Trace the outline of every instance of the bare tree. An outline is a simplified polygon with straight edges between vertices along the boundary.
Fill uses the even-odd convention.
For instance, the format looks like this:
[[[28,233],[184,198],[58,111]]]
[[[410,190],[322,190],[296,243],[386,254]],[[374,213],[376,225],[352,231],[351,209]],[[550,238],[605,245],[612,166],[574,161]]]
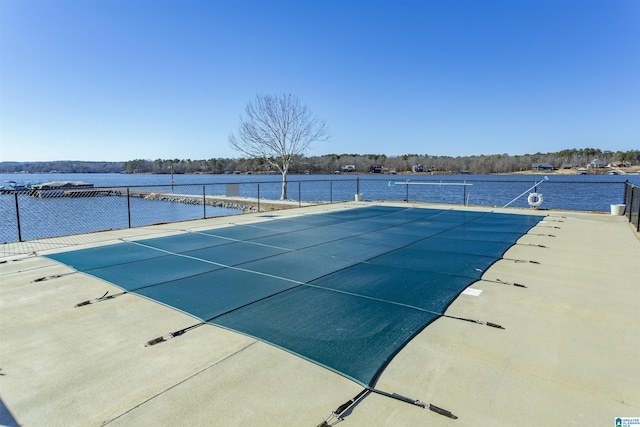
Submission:
[[[229,137],[230,146],[250,157],[261,158],[274,167],[282,174],[282,185],[281,200],[287,199],[287,174],[294,163],[298,161],[312,142],[328,140],[330,136],[325,122],[317,118],[305,105],[301,104],[299,98],[290,94],[272,95],[262,95],[258,94],[253,103],[248,103],[245,109],[245,115],[240,117],[240,123],[237,136],[232,133]]]

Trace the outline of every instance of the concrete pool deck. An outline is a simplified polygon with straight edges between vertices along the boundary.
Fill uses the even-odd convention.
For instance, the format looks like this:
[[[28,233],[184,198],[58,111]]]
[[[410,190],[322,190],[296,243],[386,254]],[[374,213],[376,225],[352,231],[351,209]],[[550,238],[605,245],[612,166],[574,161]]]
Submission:
[[[148,340],[199,322],[192,317],[131,293],[76,309],[76,303],[122,290],[101,280],[77,272],[39,255],[113,243],[121,238],[134,239],[159,236],[200,229],[262,221],[269,217],[289,217],[378,204],[547,215],[471,287],[476,294],[461,294],[448,309],[446,315],[481,319],[503,325],[504,330],[442,317],[411,340],[388,365],[375,387],[446,408],[459,418],[454,420],[417,406],[372,393],[347,412],[341,425],[365,426],[433,425],[440,426],[554,425],[615,425],[615,417],[640,417],[640,241],[624,217],[590,213],[456,207],[413,203],[353,202],[207,219],[85,235],[72,246],[63,237],[36,247],[36,255],[13,255],[0,258],[0,373],[0,398],[7,410],[0,417],[0,424],[29,426],[52,425],[207,425],[316,426],[363,387],[337,374],[270,345],[209,324],[150,348],[144,346]]]

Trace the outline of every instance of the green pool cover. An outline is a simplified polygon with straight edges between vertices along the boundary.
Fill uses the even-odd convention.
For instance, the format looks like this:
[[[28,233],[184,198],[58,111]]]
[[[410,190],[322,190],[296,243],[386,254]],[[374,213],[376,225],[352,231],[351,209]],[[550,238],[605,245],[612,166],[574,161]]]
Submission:
[[[105,280],[127,291],[141,295],[189,314],[205,322],[239,332],[272,344],[319,364],[364,385],[372,386],[391,359],[408,341],[441,315],[459,294],[474,282],[520,238],[541,220],[540,216],[413,208],[373,206],[283,219],[266,219],[262,222],[123,243],[47,256],[77,270]]]

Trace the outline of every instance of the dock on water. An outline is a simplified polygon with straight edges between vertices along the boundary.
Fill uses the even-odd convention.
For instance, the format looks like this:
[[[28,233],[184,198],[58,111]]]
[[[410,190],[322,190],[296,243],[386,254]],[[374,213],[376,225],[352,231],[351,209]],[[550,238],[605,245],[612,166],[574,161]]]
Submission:
[[[134,197],[145,197],[156,192],[150,190],[120,187],[96,187],[92,184],[81,181],[55,181],[41,184],[37,184],[30,187],[27,192],[30,196],[38,198],[77,197],[115,196],[121,196],[126,195]]]
[[[262,199],[254,197],[243,197],[238,194],[231,195],[205,194],[191,194],[177,193],[173,191],[164,191],[156,189],[150,190],[146,188],[126,187],[96,187],[92,184],[80,181],[58,181],[35,185],[25,191],[34,198],[78,198],[115,196],[119,197],[140,198],[148,200],[163,201],[175,203],[208,205],[241,210],[246,213],[261,210],[275,210],[287,207],[295,207],[310,206],[314,203],[291,200],[284,200]]]

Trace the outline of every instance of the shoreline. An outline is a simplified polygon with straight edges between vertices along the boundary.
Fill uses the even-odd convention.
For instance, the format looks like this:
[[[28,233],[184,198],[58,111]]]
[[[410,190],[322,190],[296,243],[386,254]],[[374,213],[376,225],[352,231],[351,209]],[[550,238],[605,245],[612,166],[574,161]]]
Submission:
[[[312,203],[287,200],[280,200],[262,199],[243,197],[232,197],[217,195],[207,195],[205,198],[206,205],[214,207],[239,210],[245,213],[252,213],[279,210],[293,207],[306,206],[312,206]],[[196,195],[190,195],[163,193],[152,193],[144,197],[145,200],[156,200],[195,205],[203,205],[203,197]]]
[[[402,175],[421,176],[444,175],[471,175],[475,176],[514,175],[582,175],[592,176],[609,175],[611,171],[619,171],[618,175],[640,175],[640,165],[628,167],[604,167],[596,169],[586,169],[582,171],[575,169],[567,169],[545,170],[540,171],[534,170],[524,170],[520,171],[485,173],[477,174],[464,172],[448,171],[414,172],[410,171],[398,172],[382,172],[378,173],[364,172],[334,172],[298,173],[290,172],[287,176],[313,175],[322,176],[345,175]],[[141,175],[145,176],[164,175],[170,176],[170,173],[154,173],[148,172],[136,173],[114,172],[23,172],[0,172],[0,175],[18,175],[22,176],[29,175],[88,175],[97,174],[124,175]],[[241,175],[257,175],[261,176],[268,175],[281,176],[280,174],[276,174],[260,171],[246,171],[239,173],[222,173],[204,172],[182,173],[175,173],[176,176],[201,175],[226,175],[230,176]]]

